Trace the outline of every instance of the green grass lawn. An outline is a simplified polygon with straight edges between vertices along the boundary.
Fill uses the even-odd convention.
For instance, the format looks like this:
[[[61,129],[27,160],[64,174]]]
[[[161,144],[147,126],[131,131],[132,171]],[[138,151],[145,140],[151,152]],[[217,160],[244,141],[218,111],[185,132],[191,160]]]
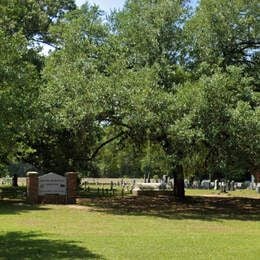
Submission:
[[[234,191],[229,191],[225,193],[221,193],[220,190],[216,190],[210,189],[211,190],[203,189],[186,189],[185,192],[186,195],[200,196],[211,195],[217,196],[232,197],[249,197],[259,198],[260,200],[260,194],[255,191],[256,190],[244,189],[238,189]]]
[[[84,199],[80,201],[81,205],[50,205],[32,206],[19,202],[10,202],[4,201],[0,202],[0,259],[259,259],[260,253],[260,200],[245,198],[219,198],[192,196],[188,196],[186,202],[178,202],[165,197],[153,198],[142,198],[128,197],[124,198]]]

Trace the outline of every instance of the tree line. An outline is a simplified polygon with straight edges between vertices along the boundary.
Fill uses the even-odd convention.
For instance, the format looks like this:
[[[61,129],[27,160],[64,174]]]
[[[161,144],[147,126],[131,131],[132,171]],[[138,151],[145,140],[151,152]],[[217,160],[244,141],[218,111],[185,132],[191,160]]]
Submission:
[[[12,162],[29,162],[41,170],[61,173],[67,171],[78,171],[88,176],[126,176],[139,177],[145,174],[155,175],[170,174],[175,180],[174,192],[177,197],[184,197],[184,176],[208,176],[222,178],[241,178],[255,173],[259,168],[260,99],[259,64],[259,50],[260,46],[258,0],[201,0],[194,11],[188,0],[127,0],[123,8],[106,15],[98,6],[87,3],[78,8],[72,0],[35,1],[23,0],[2,0],[0,6],[0,162],[1,173]],[[47,55],[42,54],[43,46],[50,46],[53,50]]]

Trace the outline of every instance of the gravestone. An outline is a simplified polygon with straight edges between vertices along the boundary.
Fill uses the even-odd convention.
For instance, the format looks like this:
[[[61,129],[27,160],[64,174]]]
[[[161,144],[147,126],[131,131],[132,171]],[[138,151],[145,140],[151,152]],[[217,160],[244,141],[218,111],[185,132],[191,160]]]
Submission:
[[[218,190],[218,181],[217,178],[214,182],[214,190]]]
[[[210,182],[211,184],[210,180],[202,180],[201,183],[201,187],[204,189],[210,189]]]
[[[163,175],[162,181],[166,184],[168,184],[168,182],[169,176],[167,175]]]
[[[220,185],[221,191],[222,192],[226,193],[226,182],[224,181],[222,181]]]
[[[254,175],[251,175],[251,182],[249,187],[252,191],[253,190],[256,188],[255,177]]]
[[[240,189],[242,189],[243,185],[243,183],[241,182],[236,182],[235,184],[235,188]]]
[[[199,182],[198,180],[194,180],[192,186],[193,188],[198,189],[200,187]]]

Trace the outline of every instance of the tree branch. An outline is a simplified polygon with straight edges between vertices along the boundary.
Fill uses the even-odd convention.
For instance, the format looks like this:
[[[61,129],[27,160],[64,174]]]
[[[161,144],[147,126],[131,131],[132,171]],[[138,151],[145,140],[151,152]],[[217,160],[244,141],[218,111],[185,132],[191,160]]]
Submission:
[[[47,45],[55,49],[60,50],[60,49],[61,48],[56,45],[52,43],[39,39],[33,39],[33,41],[39,43]]]
[[[103,143],[99,145],[89,158],[86,160],[90,160],[89,161],[95,158],[95,157],[98,153],[104,146],[120,137],[126,134],[126,132],[120,132],[119,134],[109,139]]]
[[[256,40],[250,40],[246,41],[242,41],[236,44],[240,45],[255,46],[256,46],[260,45],[260,41]]]

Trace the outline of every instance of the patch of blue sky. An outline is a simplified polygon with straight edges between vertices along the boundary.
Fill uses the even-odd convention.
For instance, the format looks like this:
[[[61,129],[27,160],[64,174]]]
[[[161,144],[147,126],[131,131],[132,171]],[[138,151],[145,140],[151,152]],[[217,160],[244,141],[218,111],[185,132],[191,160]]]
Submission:
[[[117,9],[122,9],[123,5],[124,7],[125,0],[89,0],[87,1],[91,4],[95,4],[99,6],[101,10],[106,11],[104,12],[108,13],[112,10]],[[198,6],[197,5],[199,0],[191,0],[190,3],[192,7]],[[77,0],[75,1],[78,6],[80,6],[86,2],[86,0]]]

